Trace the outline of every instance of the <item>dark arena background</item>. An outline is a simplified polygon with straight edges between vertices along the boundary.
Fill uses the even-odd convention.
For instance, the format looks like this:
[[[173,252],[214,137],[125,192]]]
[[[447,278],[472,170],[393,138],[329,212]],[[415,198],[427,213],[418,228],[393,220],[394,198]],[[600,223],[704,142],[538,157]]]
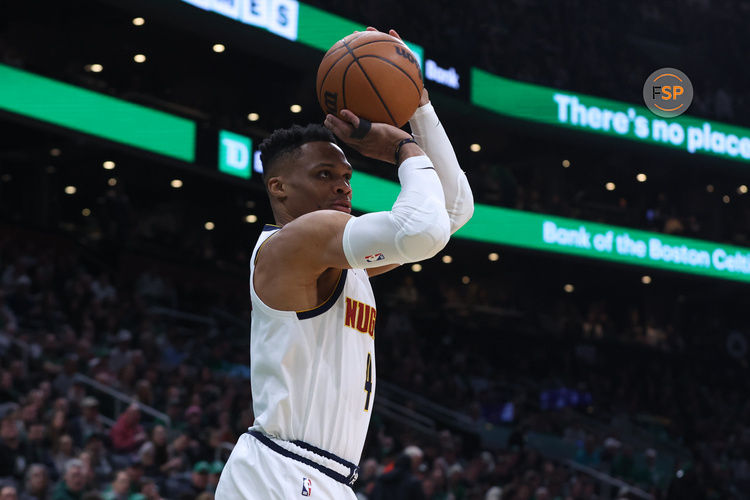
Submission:
[[[421,60],[426,87],[473,187],[476,215],[436,257],[372,279],[379,307],[376,331],[378,383],[370,429],[354,490],[360,499],[373,499],[377,484],[397,491],[390,499],[469,500],[750,499],[750,393],[748,385],[750,286],[750,71],[750,2],[697,0],[655,2],[493,1],[151,0],[0,1],[0,499],[209,499],[236,438],[253,423],[249,373],[249,255],[264,223],[273,222],[261,177],[257,146],[273,129],[324,120],[314,92],[317,67],[327,47],[354,30],[396,28]],[[389,209],[398,191],[395,169],[345,150],[352,163],[355,213]],[[684,116],[661,119],[645,108],[642,88],[653,70],[676,67],[691,79],[695,98]]]

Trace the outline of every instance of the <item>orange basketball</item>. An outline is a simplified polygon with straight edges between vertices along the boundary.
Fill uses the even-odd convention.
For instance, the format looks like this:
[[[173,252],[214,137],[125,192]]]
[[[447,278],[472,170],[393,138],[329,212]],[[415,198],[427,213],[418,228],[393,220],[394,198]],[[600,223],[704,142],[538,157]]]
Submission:
[[[344,108],[373,122],[387,123],[399,127],[403,126],[417,109],[423,85],[418,60],[412,52],[403,42],[388,34],[372,31],[350,34],[332,46],[324,56],[317,73],[316,91],[318,99],[324,111],[338,116],[338,111]]]

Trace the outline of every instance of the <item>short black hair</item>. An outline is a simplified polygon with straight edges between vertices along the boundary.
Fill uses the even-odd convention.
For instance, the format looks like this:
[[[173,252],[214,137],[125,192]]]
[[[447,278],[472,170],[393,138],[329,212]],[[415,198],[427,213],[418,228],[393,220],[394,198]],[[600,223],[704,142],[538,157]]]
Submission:
[[[318,141],[336,143],[336,139],[333,133],[324,126],[320,124],[313,123],[306,126],[294,125],[289,128],[275,130],[270,136],[263,140],[259,147],[261,162],[263,166],[263,176],[264,180],[268,178],[272,170],[278,159],[293,152],[306,143]]]

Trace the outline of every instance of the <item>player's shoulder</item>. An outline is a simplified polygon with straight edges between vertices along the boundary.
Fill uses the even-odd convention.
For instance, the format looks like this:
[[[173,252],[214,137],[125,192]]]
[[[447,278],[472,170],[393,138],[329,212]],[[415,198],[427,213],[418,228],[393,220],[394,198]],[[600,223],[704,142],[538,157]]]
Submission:
[[[307,243],[331,238],[341,233],[352,216],[342,212],[334,210],[317,210],[303,215],[284,225],[278,232],[275,238],[278,241]]]
[[[272,227],[277,230],[267,240],[263,246],[262,259],[267,261],[284,263],[286,265],[297,263],[302,264],[306,261],[316,261],[315,254],[325,252],[332,246],[340,246],[345,226],[352,216],[343,212],[332,210],[317,210],[303,215],[285,224],[281,227]]]

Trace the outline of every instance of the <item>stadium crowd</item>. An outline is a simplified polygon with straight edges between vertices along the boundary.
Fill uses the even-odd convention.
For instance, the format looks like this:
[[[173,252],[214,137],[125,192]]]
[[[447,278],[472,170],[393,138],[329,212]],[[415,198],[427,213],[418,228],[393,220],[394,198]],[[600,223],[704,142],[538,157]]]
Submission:
[[[603,300],[584,306],[571,297],[546,298],[530,287],[509,291],[517,279],[477,281],[462,287],[453,286],[437,273],[414,277],[397,273],[374,284],[392,291],[381,302],[378,328],[379,378],[467,415],[480,428],[487,425],[510,430],[502,446],[485,446],[471,429],[448,426],[436,435],[420,433],[375,414],[361,464],[362,474],[355,488],[362,498],[412,498],[445,499],[592,499],[601,497],[603,485],[562,460],[543,456],[531,443],[534,435],[554,436],[570,445],[573,461],[622,479],[661,498],[741,498],[750,481],[749,439],[746,365],[729,362],[715,350],[730,316],[711,326],[699,320],[708,316],[695,307],[674,315],[641,319],[637,307],[622,310]],[[106,268],[98,258],[56,236],[24,237],[25,231],[7,227],[0,248],[0,432],[0,472],[3,500],[15,498],[209,498],[233,442],[253,422],[248,377],[248,344],[243,289],[232,298],[221,281],[201,280],[201,289],[153,266]],[[629,441],[618,420],[658,422],[648,449]],[[657,455],[668,452],[670,445],[689,449],[666,469],[655,466]],[[127,399],[119,402],[96,388],[103,386],[123,393]],[[555,403],[563,387],[579,398]],[[91,385],[76,375],[81,373],[100,385]],[[220,318],[205,324],[195,317]]]

